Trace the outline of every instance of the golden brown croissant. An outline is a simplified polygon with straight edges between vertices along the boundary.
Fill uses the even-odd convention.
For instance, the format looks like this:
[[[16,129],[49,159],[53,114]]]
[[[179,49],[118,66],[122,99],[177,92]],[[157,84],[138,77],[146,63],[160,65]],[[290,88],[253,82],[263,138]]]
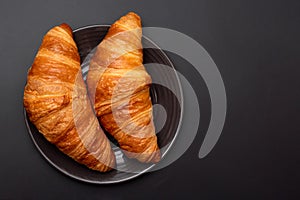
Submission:
[[[33,63],[28,73],[27,82],[24,93],[24,106],[31,121],[44,136],[49,141],[57,146],[61,151],[80,163],[85,165],[91,169],[103,172],[110,170],[115,164],[115,158],[108,140],[102,130],[91,106],[81,72],[79,54],[75,43],[72,36],[72,30],[66,23],[51,29],[45,36]]]
[[[141,40],[142,35],[141,22],[140,17],[136,14],[131,12],[122,17],[112,25],[104,39],[98,46],[91,60],[87,80],[90,97],[101,124],[118,142],[121,148],[129,158],[135,158],[142,162],[150,162],[154,163],[160,161],[160,151],[158,147],[156,134],[152,118],[152,105],[149,90],[149,86],[151,83],[151,78],[143,66],[143,56]]]

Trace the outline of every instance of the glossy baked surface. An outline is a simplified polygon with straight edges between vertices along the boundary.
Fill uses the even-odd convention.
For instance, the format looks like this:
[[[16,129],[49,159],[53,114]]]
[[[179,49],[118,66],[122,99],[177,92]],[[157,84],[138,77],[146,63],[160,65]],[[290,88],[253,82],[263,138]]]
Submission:
[[[40,134],[36,128],[28,119],[25,111],[24,113],[29,133],[38,149],[47,161],[60,171],[69,176],[82,181],[99,184],[105,184],[121,182],[131,179],[140,175],[152,168],[155,164],[143,164],[133,159],[129,159],[123,154],[115,140],[106,133],[112,143],[112,147],[116,158],[116,165],[117,169],[104,173],[100,173],[89,169],[77,163],[59,151],[55,146],[51,144]],[[164,126],[157,131],[158,146],[161,150],[162,160],[168,153],[173,143],[176,138],[176,136],[182,116],[182,112],[178,98],[167,88],[158,84],[152,84],[150,87],[150,92],[152,104],[158,104],[164,107],[167,115],[166,118],[154,107],[153,113],[155,128]],[[161,82],[165,85],[173,85],[173,87],[182,99],[181,87],[173,65],[164,52],[158,48],[155,44],[143,36],[143,46],[152,48],[143,49],[143,54],[144,64],[152,79]],[[102,41],[108,30],[109,25],[96,25],[81,28],[74,31],[73,35],[82,61],[81,66],[83,77],[86,78],[90,60],[93,55],[96,46]],[[147,69],[147,63],[153,63],[158,66]],[[164,70],[158,65],[163,64],[169,68],[169,71]]]

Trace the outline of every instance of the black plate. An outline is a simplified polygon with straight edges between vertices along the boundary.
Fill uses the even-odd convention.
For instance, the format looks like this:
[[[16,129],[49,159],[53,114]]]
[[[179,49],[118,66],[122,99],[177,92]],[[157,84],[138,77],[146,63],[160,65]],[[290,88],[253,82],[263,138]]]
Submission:
[[[156,127],[161,126],[161,122],[165,121],[163,126],[157,134],[159,147],[161,148],[162,158],[164,157],[175,140],[182,116],[182,110],[180,104],[182,97],[181,86],[175,68],[164,52],[156,45],[146,37],[143,37],[144,50],[144,64],[153,63],[162,64],[168,66],[172,70],[163,70],[159,67],[155,67],[155,64],[150,66],[151,67],[148,71],[151,77],[164,84],[151,84],[151,96],[153,104],[159,104],[164,107],[166,113],[166,117],[154,109],[153,114],[154,122]],[[29,120],[24,108],[25,121],[30,135],[37,148],[47,161],[60,171],[69,176],[79,180],[91,183],[104,184],[120,182],[134,178],[151,169],[155,165],[151,164],[142,164],[135,160],[126,157],[119,148],[114,140],[110,136],[117,163],[117,169],[104,173],[91,170],[84,166],[76,162],[61,152],[53,145],[46,140],[43,136]],[[88,64],[94,48],[101,42],[108,30],[109,25],[95,25],[78,29],[74,31],[74,39],[77,44],[81,58],[83,62],[81,66],[84,77],[87,75]],[[172,85],[173,92],[163,85]]]

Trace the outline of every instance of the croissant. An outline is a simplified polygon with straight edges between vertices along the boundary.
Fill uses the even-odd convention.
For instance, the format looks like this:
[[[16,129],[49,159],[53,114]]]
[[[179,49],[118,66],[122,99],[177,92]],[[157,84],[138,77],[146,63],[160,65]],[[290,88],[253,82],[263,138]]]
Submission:
[[[72,158],[76,161],[87,166],[88,168],[102,172],[108,171],[115,166],[115,158],[109,142],[102,130],[95,115],[87,94],[87,90],[81,74],[80,59],[76,44],[73,39],[71,28],[66,23],[51,29],[45,36],[32,65],[28,72],[27,81],[24,92],[24,106],[28,115],[30,120],[44,136],[47,140],[55,145],[64,153]]]
[[[141,162],[152,163],[157,163],[160,159],[160,151],[157,142],[154,125],[152,117],[152,105],[149,90],[151,82],[151,77],[146,71],[143,65],[143,55],[141,39],[142,38],[141,19],[137,14],[131,12],[122,17],[111,26],[103,41],[98,45],[94,55],[91,59],[87,79],[88,91],[97,116],[102,126],[117,140],[120,147],[129,158],[135,158]]]

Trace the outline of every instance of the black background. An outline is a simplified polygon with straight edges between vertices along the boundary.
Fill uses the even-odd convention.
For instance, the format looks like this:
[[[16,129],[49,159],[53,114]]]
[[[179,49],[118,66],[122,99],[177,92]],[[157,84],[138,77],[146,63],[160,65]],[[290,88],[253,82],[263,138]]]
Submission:
[[[300,87],[299,77],[300,73],[300,1],[258,0],[192,0],[188,1],[172,0],[167,1],[157,0],[124,0],[66,1],[54,0],[45,2],[41,1],[0,1],[0,57],[1,63],[0,82],[1,95],[0,114],[1,129],[0,146],[0,199],[137,199],[251,199],[299,199],[300,139],[299,117]],[[93,185],[77,181],[64,175],[48,164],[36,149],[27,132],[24,122],[22,100],[27,69],[31,64],[43,36],[48,29],[63,22],[68,22],[73,29],[92,24],[109,24],[129,11],[134,11],[141,15],[144,26],[166,27],[186,34],[198,41],[210,54],[219,68],[226,87],[228,102],[228,109],[226,122],[221,138],[211,153],[203,159],[198,159],[198,152],[207,128],[210,113],[208,92],[201,77],[192,73],[191,66],[183,60],[174,57],[173,61],[179,70],[188,77],[199,97],[202,118],[198,135],[186,153],[171,165],[159,171],[148,173],[133,180],[115,185]]]

